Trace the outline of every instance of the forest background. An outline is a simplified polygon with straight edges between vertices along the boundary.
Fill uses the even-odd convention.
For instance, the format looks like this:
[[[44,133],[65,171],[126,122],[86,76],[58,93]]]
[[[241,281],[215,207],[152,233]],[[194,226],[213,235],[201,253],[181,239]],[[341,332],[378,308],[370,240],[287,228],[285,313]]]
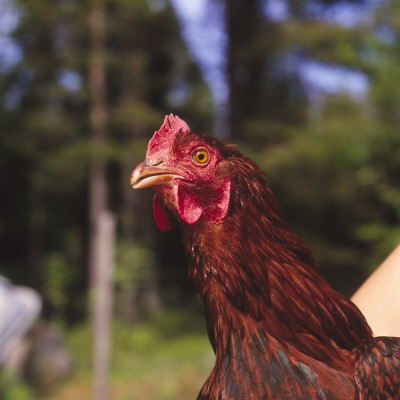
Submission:
[[[237,144],[242,152],[256,160],[265,172],[294,230],[309,242],[325,276],[335,288],[349,296],[400,241],[400,0],[304,0],[202,0],[196,15],[189,18],[180,4],[166,0],[1,0],[0,13],[0,273],[15,284],[35,288],[43,298],[42,320],[50,322],[64,333],[76,363],[77,374],[63,390],[45,394],[25,394],[53,398],[88,398],[84,393],[90,386],[90,335],[88,325],[91,249],[96,240],[94,221],[99,212],[106,209],[116,217],[114,293],[114,346],[112,382],[114,399],[193,399],[212,366],[199,300],[186,276],[187,270],[178,232],[160,234],[152,216],[152,192],[130,190],[129,179],[133,168],[144,159],[147,142],[167,114],[174,113],[186,120],[192,129],[211,133],[227,142]],[[173,368],[182,375],[171,375]]]

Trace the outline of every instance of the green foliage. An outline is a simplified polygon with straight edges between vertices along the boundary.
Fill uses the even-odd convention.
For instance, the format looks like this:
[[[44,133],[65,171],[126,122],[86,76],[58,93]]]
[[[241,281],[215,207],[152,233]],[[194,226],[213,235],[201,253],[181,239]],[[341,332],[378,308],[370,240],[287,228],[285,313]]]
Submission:
[[[134,326],[129,326],[120,321],[114,322],[113,335],[113,355],[111,377],[111,382],[113,398],[117,400],[138,399],[158,400],[163,399],[185,400],[189,398],[195,398],[204,382],[211,371],[214,361],[214,356],[205,331],[205,327],[203,319],[199,312],[190,312],[186,310],[168,310],[150,316],[145,320]],[[67,343],[74,357],[77,370],[75,378],[60,391],[60,398],[74,398],[67,395],[75,385],[75,398],[83,395],[86,386],[84,382],[90,382],[91,362],[91,333],[88,325],[77,327],[67,334]],[[57,400],[58,396],[54,396],[51,400]],[[80,384],[82,388],[79,393]]]
[[[342,65],[356,69],[365,69],[367,65],[362,53],[366,50],[365,41],[365,37],[369,31],[362,27],[345,27],[334,24],[330,24],[322,20],[314,19],[306,19],[302,20],[294,19],[284,24],[285,39],[286,45],[290,48],[297,48],[297,51],[313,59],[326,64]]]
[[[307,121],[298,119],[293,126],[291,116],[284,116],[278,120],[252,119],[246,113],[245,140],[249,145],[247,152],[253,156],[267,173],[274,189],[294,229],[310,243],[327,276],[338,289],[350,295],[366,274],[379,265],[399,241],[398,229],[399,223],[399,155],[400,143],[398,133],[399,117],[399,93],[393,86],[399,71],[398,47],[400,3],[396,1],[383,2],[377,13],[376,29],[371,24],[345,27],[326,22],[323,18],[307,18],[308,12],[307,6],[298,8],[290,6],[294,17],[283,22],[279,28],[274,28],[280,39],[279,51],[332,65],[343,65],[350,68],[367,72],[371,80],[371,96],[361,101],[341,95],[321,95],[320,101],[313,100],[309,106]],[[289,112],[290,108],[284,107],[284,112]],[[285,103],[278,100],[280,107]],[[271,58],[276,53],[272,49]]]
[[[393,156],[389,156],[395,149],[384,146],[389,153],[381,153],[382,129],[369,110],[371,106],[367,103],[356,103],[349,98],[341,96],[328,98],[319,110],[314,110],[314,121],[306,127],[288,131],[286,140],[264,149],[254,155],[269,177],[271,185],[283,207],[294,230],[310,244],[325,274],[334,286],[341,291],[351,295],[369,271],[379,265],[394,247],[398,236],[395,231],[395,223],[389,227],[379,226],[385,219],[389,204],[388,195],[392,200],[398,199],[396,190],[388,182],[387,170],[382,169],[382,161],[387,158],[393,163]],[[374,233],[379,236],[379,240],[367,236],[367,227],[372,224],[375,228]],[[382,158],[381,163],[376,162],[379,153]],[[390,207],[395,210],[394,204]]]
[[[88,38],[88,15],[91,6],[88,1],[79,2],[14,0],[13,5],[21,19],[11,37],[22,53],[22,60],[9,68],[0,71],[0,110],[2,134],[0,138],[0,183],[5,189],[1,195],[0,220],[1,265],[8,277],[42,290],[45,301],[44,314],[48,316],[69,321],[79,319],[85,313],[84,298],[86,294],[89,213],[88,208],[89,187],[88,182],[93,161],[100,158],[106,161],[109,206],[122,223],[118,233],[123,243],[137,242],[138,229],[136,223],[124,222],[135,214],[143,214],[141,205],[132,196],[129,189],[129,174],[137,163],[142,160],[148,140],[166,113],[173,112],[194,121],[200,121],[198,128],[211,131],[212,121],[211,93],[203,81],[199,70],[189,55],[180,34],[178,21],[169,2],[159,1],[157,6],[145,0],[106,0],[106,79],[107,137],[103,144],[94,144],[91,139],[89,117],[90,101],[87,82],[90,45]],[[121,258],[119,253],[117,277],[120,289],[129,274],[135,280],[144,261],[134,265],[135,270],[130,270],[126,263],[121,268]],[[152,231],[145,243],[150,252],[154,243]],[[132,256],[129,248],[125,245],[126,257]],[[142,256],[139,249],[134,258]]]
[[[364,166],[365,178],[369,186],[374,188],[374,207],[380,211],[375,211],[375,217],[360,226],[357,231],[357,235],[369,245],[368,255],[371,261],[370,268],[378,260],[382,260],[382,255],[391,252],[400,241],[400,183],[398,178],[400,173],[400,138],[398,133],[400,120],[398,111],[400,104],[400,92],[394,83],[400,76],[399,40],[400,30],[400,4],[398,0],[384,1],[375,14],[376,34],[369,42],[371,50],[369,60],[373,79],[371,83],[371,102],[374,107],[376,121],[379,125],[379,132],[371,146],[371,151],[368,165]]]
[[[382,262],[384,257],[391,253],[396,246],[400,243],[400,227],[388,225],[380,222],[374,223],[367,223],[359,226],[356,230],[356,236],[370,245],[373,250],[369,252],[369,256],[368,260],[369,266],[368,270],[371,272]]]
[[[62,323],[66,312],[69,300],[67,290],[71,284],[72,280],[72,274],[66,259],[62,253],[55,252],[48,255],[43,269],[44,277],[44,284],[42,292],[45,301],[47,301],[53,310],[52,318],[59,323]]]
[[[151,272],[154,268],[155,262],[155,253],[149,248],[137,243],[120,241],[117,245],[115,251],[116,264],[114,276],[115,290],[115,295],[114,299],[116,312],[126,318],[128,322],[133,322],[146,307],[141,304],[140,299],[141,289],[145,288],[149,281]]]
[[[123,284],[132,280],[139,284],[145,280],[147,275],[147,268],[154,263],[154,255],[151,250],[139,244],[119,242],[116,247],[116,272],[114,277],[116,284]]]
[[[31,388],[25,384],[25,383],[3,371],[0,374],[0,398],[3,400],[34,400],[35,398],[34,394]]]

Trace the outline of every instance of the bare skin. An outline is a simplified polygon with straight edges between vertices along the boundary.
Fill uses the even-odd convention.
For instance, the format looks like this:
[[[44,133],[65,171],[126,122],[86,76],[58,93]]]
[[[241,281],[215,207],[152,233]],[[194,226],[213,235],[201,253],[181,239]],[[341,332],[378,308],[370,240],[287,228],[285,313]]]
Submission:
[[[375,336],[400,336],[400,300],[399,296],[400,284],[400,246],[399,244],[388,257],[355,293],[351,300],[358,306],[365,316],[373,331]]]

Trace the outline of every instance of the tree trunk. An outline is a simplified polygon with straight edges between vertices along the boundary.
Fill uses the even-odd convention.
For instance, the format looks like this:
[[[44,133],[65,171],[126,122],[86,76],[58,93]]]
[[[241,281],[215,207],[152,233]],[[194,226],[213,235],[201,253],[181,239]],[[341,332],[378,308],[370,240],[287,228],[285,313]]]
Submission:
[[[239,139],[243,136],[244,128],[244,123],[247,119],[252,117],[256,108],[256,103],[260,101],[260,95],[263,89],[261,83],[264,72],[266,55],[257,50],[259,46],[257,43],[257,35],[260,29],[260,25],[263,18],[260,9],[260,0],[235,0],[233,1],[225,1],[226,24],[229,41],[227,51],[227,75],[230,94],[228,102],[228,119],[230,138]],[[241,22],[246,20],[246,24]]]
[[[113,276],[114,254],[115,219],[112,214],[108,212],[103,212],[99,218],[97,230],[98,232],[98,244],[96,247],[96,257],[98,260],[94,283],[95,288],[93,293],[94,297],[93,314],[94,350],[93,376],[94,390],[94,400],[106,400],[110,397],[108,380],[110,364],[111,346],[112,309],[113,303]]]
[[[103,0],[91,0],[91,8],[89,18],[89,28],[91,45],[90,48],[88,77],[89,81],[89,92],[91,100],[90,119],[92,134],[92,165],[90,177],[90,196],[89,200],[90,226],[90,250],[89,261],[90,265],[89,286],[93,290],[93,282],[97,264],[95,247],[98,240],[98,233],[97,229],[99,217],[107,207],[106,182],[106,167],[104,157],[104,152],[106,133],[106,122],[107,116],[105,104],[105,51],[104,47],[105,23],[104,7]]]
[[[112,299],[112,288],[114,219],[107,209],[106,165],[105,154],[106,125],[107,121],[105,86],[105,19],[104,0],[91,0],[88,24],[90,39],[88,81],[91,104],[90,115],[92,142],[92,165],[90,177],[90,196],[89,200],[90,224],[89,274],[90,308],[92,320],[94,351],[93,368],[94,400],[109,400],[109,387],[108,380],[111,345]]]

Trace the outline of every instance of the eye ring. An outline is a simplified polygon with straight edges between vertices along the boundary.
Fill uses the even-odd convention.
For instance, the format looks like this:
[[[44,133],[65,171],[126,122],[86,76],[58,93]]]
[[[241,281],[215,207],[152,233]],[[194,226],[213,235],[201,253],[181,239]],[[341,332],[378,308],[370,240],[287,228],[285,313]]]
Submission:
[[[204,148],[202,148],[194,151],[193,156],[193,160],[194,160],[196,164],[204,166],[205,165],[208,163],[210,158],[208,150]]]

